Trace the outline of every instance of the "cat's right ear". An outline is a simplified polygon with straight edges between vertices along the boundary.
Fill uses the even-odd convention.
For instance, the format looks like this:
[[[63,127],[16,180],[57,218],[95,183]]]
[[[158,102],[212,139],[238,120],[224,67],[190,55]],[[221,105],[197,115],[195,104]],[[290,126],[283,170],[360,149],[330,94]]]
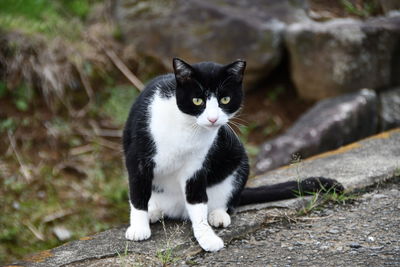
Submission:
[[[246,66],[246,61],[242,60],[236,60],[236,61],[232,63],[225,66],[226,69],[228,73],[233,74],[236,79],[237,80],[235,81],[242,82],[245,68]]]
[[[176,79],[178,82],[182,83],[188,80],[192,77],[193,73],[193,69],[189,64],[178,58],[174,58],[173,60],[173,64],[174,72]]]

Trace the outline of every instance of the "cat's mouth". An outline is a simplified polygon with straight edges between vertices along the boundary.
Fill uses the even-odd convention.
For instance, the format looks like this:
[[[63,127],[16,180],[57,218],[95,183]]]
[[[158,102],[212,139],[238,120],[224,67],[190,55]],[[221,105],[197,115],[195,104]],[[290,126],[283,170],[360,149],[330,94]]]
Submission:
[[[212,129],[216,129],[222,126],[224,124],[222,123],[211,123],[207,124],[204,124],[202,125],[203,127],[211,130]]]

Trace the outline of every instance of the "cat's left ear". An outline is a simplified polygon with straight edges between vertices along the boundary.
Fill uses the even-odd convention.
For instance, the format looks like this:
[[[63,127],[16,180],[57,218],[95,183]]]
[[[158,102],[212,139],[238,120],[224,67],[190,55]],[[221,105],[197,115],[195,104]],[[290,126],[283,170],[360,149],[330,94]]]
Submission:
[[[227,72],[235,77],[237,82],[242,82],[245,68],[246,66],[246,62],[243,60],[237,60],[225,66]]]
[[[173,61],[173,65],[175,77],[176,77],[177,81],[182,83],[188,80],[192,77],[193,73],[194,72],[192,67],[189,64],[178,58],[174,58]]]

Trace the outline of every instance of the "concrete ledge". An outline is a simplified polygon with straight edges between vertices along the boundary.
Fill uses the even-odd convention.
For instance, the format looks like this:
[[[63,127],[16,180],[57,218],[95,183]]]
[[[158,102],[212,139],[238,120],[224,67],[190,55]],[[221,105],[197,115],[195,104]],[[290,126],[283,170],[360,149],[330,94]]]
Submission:
[[[278,169],[256,177],[248,182],[248,187],[255,187],[268,184],[272,184],[314,176],[322,176],[335,179],[342,183],[347,190],[351,190],[365,187],[394,176],[394,173],[400,171],[400,128],[382,133],[351,144],[310,158]]]
[[[129,258],[138,260],[142,259],[148,265],[160,265],[156,257],[157,252],[167,249],[172,249],[177,257],[197,254],[202,251],[195,241],[190,228],[190,223],[186,222],[166,221],[164,227],[160,222],[151,226],[152,236],[149,240],[141,242],[133,242],[125,240],[124,233],[127,225],[105,231],[89,237],[84,237],[79,240],[67,243],[59,247],[36,254],[9,266],[121,266],[119,253],[123,255],[127,252]],[[248,186],[252,187],[261,185],[279,183],[284,181],[301,179],[312,176],[322,176],[336,179],[342,183],[347,190],[361,189],[371,185],[400,175],[400,129],[395,129],[363,140],[358,142],[267,173],[259,176],[249,181]],[[247,233],[252,232],[267,224],[296,211],[307,200],[302,198],[256,205],[251,205],[239,208],[232,218],[232,225],[225,229],[218,230],[217,234],[223,238],[225,243],[229,243],[232,239],[239,238]]]

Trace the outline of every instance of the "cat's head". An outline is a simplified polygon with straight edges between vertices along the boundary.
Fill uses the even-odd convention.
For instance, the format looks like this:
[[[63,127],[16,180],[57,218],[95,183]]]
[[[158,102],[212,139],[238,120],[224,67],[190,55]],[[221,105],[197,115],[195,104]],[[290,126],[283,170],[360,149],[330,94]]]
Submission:
[[[242,60],[238,60],[232,63],[226,65],[222,65],[211,62],[204,62],[191,65],[178,58],[173,58],[173,65],[177,86],[176,91],[177,107],[184,113],[195,117],[197,125],[211,129],[215,129],[227,123],[235,114],[240,108],[243,100],[242,83],[246,62]]]

